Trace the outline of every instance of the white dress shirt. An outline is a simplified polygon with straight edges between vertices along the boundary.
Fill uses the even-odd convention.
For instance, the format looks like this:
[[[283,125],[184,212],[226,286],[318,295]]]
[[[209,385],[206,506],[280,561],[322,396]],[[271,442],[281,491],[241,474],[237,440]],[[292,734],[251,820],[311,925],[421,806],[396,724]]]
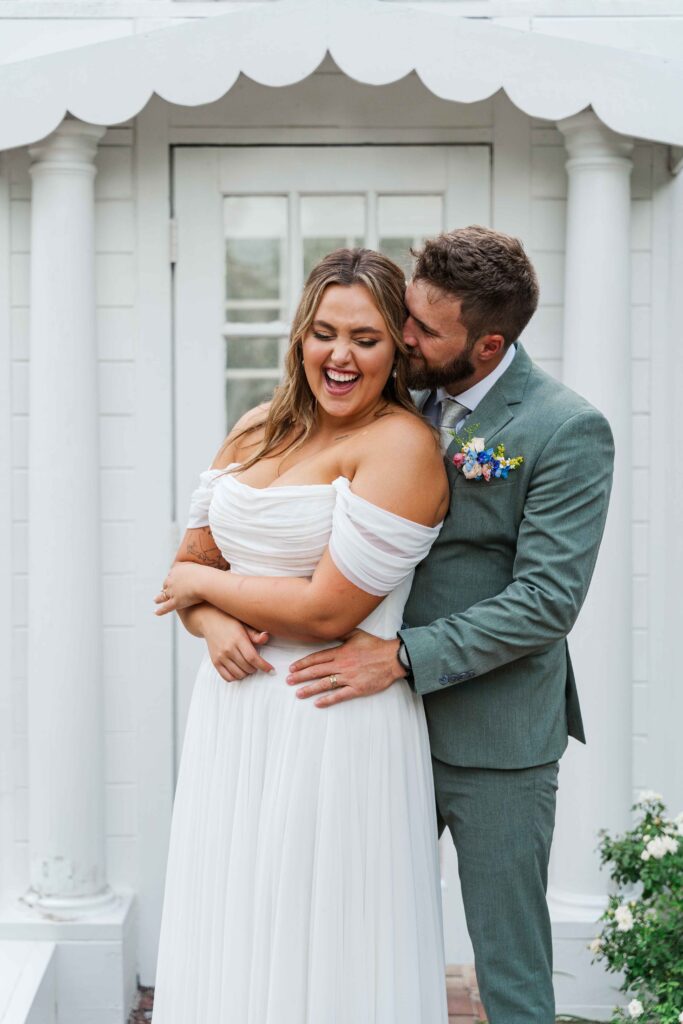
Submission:
[[[455,401],[461,404],[473,412],[496,382],[505,372],[511,364],[516,354],[516,344],[511,344],[504,357],[495,369],[484,378],[462,393],[455,395],[451,395],[442,387],[438,388],[434,397],[435,403],[446,401]],[[466,417],[464,417],[455,424],[456,433],[460,430]]]

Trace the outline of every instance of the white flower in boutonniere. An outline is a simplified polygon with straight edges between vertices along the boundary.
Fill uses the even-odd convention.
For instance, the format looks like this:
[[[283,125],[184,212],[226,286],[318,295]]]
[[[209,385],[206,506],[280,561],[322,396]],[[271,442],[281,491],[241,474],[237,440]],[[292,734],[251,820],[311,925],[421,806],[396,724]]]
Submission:
[[[454,465],[459,468],[467,480],[481,480],[488,481],[499,478],[506,479],[510,471],[517,469],[524,461],[522,455],[510,458],[506,457],[504,444],[499,444],[496,448],[486,447],[485,438],[472,436],[475,426],[466,439],[453,435],[460,445],[460,451],[455,454],[452,459]]]

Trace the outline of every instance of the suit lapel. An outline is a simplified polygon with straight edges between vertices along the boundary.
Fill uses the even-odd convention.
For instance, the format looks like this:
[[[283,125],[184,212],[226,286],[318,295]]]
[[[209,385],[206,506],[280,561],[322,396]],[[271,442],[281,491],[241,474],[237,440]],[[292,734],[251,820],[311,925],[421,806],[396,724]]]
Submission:
[[[521,402],[531,368],[532,362],[522,345],[518,343],[516,355],[510,366],[489,391],[468,418],[466,425],[469,429],[473,429],[473,436],[484,437],[487,447],[491,447],[491,442],[515,416],[515,406]],[[449,462],[459,449],[455,438],[447,449],[446,456]]]

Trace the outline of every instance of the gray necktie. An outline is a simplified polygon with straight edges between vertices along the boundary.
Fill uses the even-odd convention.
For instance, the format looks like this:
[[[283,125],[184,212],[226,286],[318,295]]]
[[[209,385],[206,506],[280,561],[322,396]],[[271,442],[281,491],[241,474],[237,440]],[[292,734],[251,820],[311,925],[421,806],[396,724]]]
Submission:
[[[441,403],[440,432],[441,449],[445,453],[454,438],[453,435],[457,423],[468,415],[471,410],[457,401],[444,398]]]

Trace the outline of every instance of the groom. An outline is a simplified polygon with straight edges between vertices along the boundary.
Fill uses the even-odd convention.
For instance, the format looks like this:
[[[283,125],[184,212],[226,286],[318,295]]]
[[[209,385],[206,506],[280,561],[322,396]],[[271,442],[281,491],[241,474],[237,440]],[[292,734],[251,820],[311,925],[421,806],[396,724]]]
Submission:
[[[344,645],[298,661],[289,678],[329,705],[378,691],[405,677],[424,701],[430,736],[440,834],[448,826],[456,848],[464,903],[482,1001],[491,1024],[552,1024],[555,1019],[550,921],[546,901],[548,864],[555,816],[558,763],[570,735],[584,742],[580,709],[566,640],[586,596],[604,527],[611,484],[614,445],[607,421],[596,409],[537,367],[517,340],[538,305],[538,285],[533,268],[518,240],[484,228],[470,226],[428,241],[420,253],[406,295],[405,341],[411,352],[412,380],[421,409],[440,429],[452,494],[450,512],[428,557],[417,569],[401,632],[394,641],[357,633]],[[487,450],[503,444],[505,458],[524,459],[486,480]],[[462,460],[461,445],[474,438],[483,438],[482,461]],[[330,690],[330,675],[336,676],[338,689]]]

